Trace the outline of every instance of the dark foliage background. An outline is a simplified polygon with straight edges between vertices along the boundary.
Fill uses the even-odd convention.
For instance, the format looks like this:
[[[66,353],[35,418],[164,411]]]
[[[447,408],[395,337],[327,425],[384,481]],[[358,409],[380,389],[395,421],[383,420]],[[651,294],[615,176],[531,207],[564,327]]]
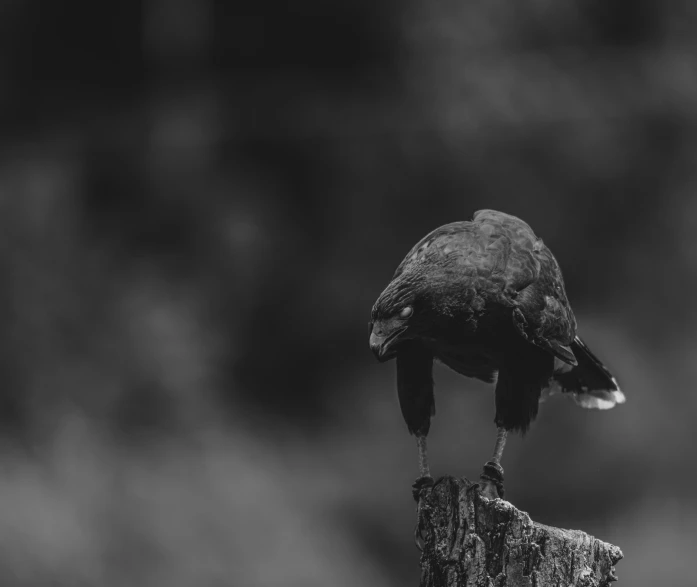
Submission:
[[[509,499],[543,523],[583,529],[624,548],[619,575],[628,586],[694,585],[697,515],[695,444],[697,314],[691,301],[697,282],[697,75],[697,10],[688,0],[579,1],[383,0],[229,3],[195,0],[117,2],[6,0],[0,3],[0,360],[2,439],[0,479],[0,582],[4,585],[94,585],[394,586],[418,582],[410,485],[416,473],[416,453],[397,408],[393,368],[375,363],[366,343],[370,307],[408,248],[430,229],[485,207],[505,210],[526,219],[559,257],[583,335],[618,374],[630,401],[609,413],[585,412],[562,400],[546,403],[530,435],[510,441],[504,461]],[[493,398],[486,386],[437,370],[438,405],[431,443],[434,473],[476,476],[494,444]]]

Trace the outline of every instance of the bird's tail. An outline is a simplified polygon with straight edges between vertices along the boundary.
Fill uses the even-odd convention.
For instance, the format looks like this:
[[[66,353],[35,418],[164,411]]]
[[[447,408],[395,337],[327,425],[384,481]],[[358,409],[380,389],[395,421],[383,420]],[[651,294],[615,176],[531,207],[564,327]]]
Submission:
[[[624,403],[626,399],[616,380],[610,372],[590,350],[580,338],[576,337],[570,347],[579,363],[574,367],[555,360],[557,366],[551,380],[550,393],[560,392],[572,394],[574,401],[582,407],[592,409],[609,409],[618,404]]]

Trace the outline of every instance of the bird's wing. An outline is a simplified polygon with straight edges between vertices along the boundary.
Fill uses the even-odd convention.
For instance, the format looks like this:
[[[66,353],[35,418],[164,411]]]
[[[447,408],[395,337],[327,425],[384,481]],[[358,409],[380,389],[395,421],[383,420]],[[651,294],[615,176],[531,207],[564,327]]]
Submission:
[[[493,210],[483,210],[476,212],[471,223],[456,223],[443,235],[433,235],[447,243],[440,251],[460,246],[455,255],[458,263],[476,269],[472,272],[474,286],[487,302],[493,301],[512,308],[514,323],[519,333],[530,342],[546,350],[565,362],[575,366],[576,360],[569,346],[575,338],[576,322],[565,292],[562,274],[558,264],[552,253],[534,233],[528,224],[513,216]],[[452,234],[454,227],[459,234]]]
[[[502,302],[513,307],[514,323],[521,335],[532,343],[546,350],[568,364],[576,365],[576,359],[569,346],[575,340],[576,322],[565,292],[562,274],[558,264],[552,253],[524,222],[514,217],[498,212],[484,210],[475,214],[474,220],[482,225],[482,231],[500,233],[505,244],[509,248],[503,273],[505,286],[502,292]]]
[[[519,332],[532,343],[546,349],[563,361],[571,365],[576,365],[577,361],[569,345],[573,342],[576,331],[576,321],[567,299],[560,270],[549,249],[543,247],[539,254],[542,259],[538,276],[536,280],[518,293],[515,299],[514,320]]]

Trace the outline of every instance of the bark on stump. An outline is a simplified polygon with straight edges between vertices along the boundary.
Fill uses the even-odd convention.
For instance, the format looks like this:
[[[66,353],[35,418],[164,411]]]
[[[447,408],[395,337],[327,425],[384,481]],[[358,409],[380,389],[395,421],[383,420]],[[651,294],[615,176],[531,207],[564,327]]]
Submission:
[[[555,528],[533,522],[528,515],[502,499],[491,500],[481,496],[475,485],[466,480],[445,476],[433,486],[420,489],[417,509],[419,529],[423,540],[421,560],[421,587],[604,587],[617,580],[614,565],[624,556],[618,547],[592,537],[580,531]]]

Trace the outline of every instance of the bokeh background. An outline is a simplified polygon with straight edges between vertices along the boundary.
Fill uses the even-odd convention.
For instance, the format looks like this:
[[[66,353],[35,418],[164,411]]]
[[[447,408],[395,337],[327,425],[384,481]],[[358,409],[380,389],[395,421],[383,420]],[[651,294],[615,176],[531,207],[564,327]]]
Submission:
[[[411,540],[415,519],[410,486],[417,473],[416,450],[399,413],[392,365],[378,365],[367,348],[369,309],[406,251],[427,231],[483,208],[501,209],[526,219],[560,259],[582,336],[619,376],[629,403],[608,413],[582,411],[563,399],[546,402],[529,436],[510,440],[504,459],[509,499],[540,523],[585,530],[624,549],[617,573],[626,586],[693,586],[697,535],[697,470],[695,466],[697,311],[693,300],[697,282],[697,8],[686,0],[549,1],[381,0],[226,3],[201,0],[155,0],[115,2],[4,0],[0,5],[0,578],[2,586],[393,586],[418,584],[418,554]],[[494,443],[492,390],[438,368],[437,407],[430,443],[433,471],[476,478]]]

